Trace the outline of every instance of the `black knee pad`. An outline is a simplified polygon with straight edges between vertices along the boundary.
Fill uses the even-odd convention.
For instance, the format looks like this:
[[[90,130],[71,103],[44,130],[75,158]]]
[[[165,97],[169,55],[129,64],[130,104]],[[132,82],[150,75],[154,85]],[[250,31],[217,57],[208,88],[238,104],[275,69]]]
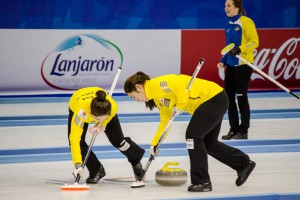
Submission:
[[[145,152],[145,150],[140,147],[134,142],[132,141],[130,137],[125,137],[123,141],[121,143],[119,149],[121,152],[122,153],[127,157],[129,162],[134,165],[138,163],[139,163],[143,156]]]

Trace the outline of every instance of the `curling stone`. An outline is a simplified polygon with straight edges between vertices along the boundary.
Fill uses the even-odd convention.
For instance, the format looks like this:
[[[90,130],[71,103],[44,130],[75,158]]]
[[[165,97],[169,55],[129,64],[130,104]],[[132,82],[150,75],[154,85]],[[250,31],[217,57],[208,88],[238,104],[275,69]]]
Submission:
[[[178,168],[169,168],[169,165],[179,165],[179,162],[167,162],[162,169],[158,170],[155,175],[155,180],[159,185],[166,186],[177,186],[185,184],[187,181],[187,173],[185,170]]]

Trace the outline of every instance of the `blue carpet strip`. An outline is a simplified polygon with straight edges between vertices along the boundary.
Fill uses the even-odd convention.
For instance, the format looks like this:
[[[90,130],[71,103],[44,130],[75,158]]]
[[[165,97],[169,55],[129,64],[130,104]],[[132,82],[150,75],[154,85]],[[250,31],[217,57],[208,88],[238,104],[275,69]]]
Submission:
[[[65,147],[42,148],[26,149],[16,149],[0,150],[0,164],[17,163],[39,162],[62,161],[71,160],[70,150],[67,146]],[[226,144],[238,148],[246,153],[269,153],[296,152],[300,152],[300,139],[289,139],[285,140],[244,140],[222,141]],[[185,143],[165,143],[167,144],[162,144],[161,149],[160,156],[166,157],[171,156],[187,156],[188,154]],[[119,152],[119,150],[110,145],[105,146],[93,146],[93,152],[97,155],[99,159],[125,158],[124,155]],[[149,144],[142,144],[141,147],[147,150],[149,148]],[[149,153],[145,152],[145,157],[148,157]]]

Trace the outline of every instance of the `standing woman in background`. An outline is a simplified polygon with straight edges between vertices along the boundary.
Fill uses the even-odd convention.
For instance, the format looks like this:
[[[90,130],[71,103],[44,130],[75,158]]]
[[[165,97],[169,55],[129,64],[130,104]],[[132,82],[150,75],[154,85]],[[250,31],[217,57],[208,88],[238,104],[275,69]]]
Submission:
[[[259,46],[259,39],[254,22],[249,18],[248,18],[242,4],[242,0],[226,0],[225,5],[225,12],[230,20],[225,29],[226,39],[226,45],[233,43],[235,44],[235,48],[221,58],[221,62],[216,65],[220,69],[226,66],[225,78],[224,82],[225,86],[225,90],[229,98],[229,105],[228,112],[230,129],[227,135],[222,136],[222,139],[226,140],[235,139],[248,139],[248,129],[250,126],[250,110],[247,93],[251,76],[253,71],[253,69],[239,60],[235,55],[238,55],[252,63],[254,62],[254,49]],[[239,115],[236,103],[236,96],[241,119],[241,123],[239,123]]]

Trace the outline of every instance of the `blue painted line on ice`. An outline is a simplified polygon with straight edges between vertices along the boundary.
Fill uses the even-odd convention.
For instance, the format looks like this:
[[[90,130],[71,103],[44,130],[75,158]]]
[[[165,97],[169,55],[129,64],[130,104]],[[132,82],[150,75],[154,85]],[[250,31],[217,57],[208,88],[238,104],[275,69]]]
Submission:
[[[0,127],[19,126],[33,126],[56,125],[66,125],[67,121],[68,115],[41,115],[37,116],[16,116],[0,117]],[[268,119],[291,118],[300,118],[300,109],[274,109],[270,110],[251,110],[251,119]],[[160,118],[158,113],[134,113],[130,114],[118,114],[121,123],[127,123],[148,122],[159,122]],[[191,116],[187,113],[183,113],[176,117],[174,121],[186,121],[190,120]],[[226,121],[228,118],[227,113],[224,117]]]
[[[288,145],[295,145],[300,144],[300,139],[279,139],[277,140],[239,140],[221,141],[224,143],[231,146],[237,146],[241,147],[246,146],[261,146]],[[21,149],[0,150],[0,156],[17,155],[41,154],[46,154],[65,153],[69,153],[70,151],[69,147],[55,147],[51,148],[43,148]],[[161,145],[162,149],[172,149],[185,148],[187,144],[183,143],[166,143]],[[108,146],[93,146],[93,150],[96,151],[111,151],[118,150],[114,147],[110,145],[106,145]],[[150,146],[147,144],[142,144],[141,147],[145,149],[146,149]]]
[[[72,95],[73,94],[70,93],[66,94],[41,94],[17,95],[0,95],[0,104],[14,104],[35,103],[67,103]],[[248,94],[249,98],[294,98],[291,95],[283,91],[250,91]],[[113,96],[116,101],[134,101],[133,99],[127,96],[127,94],[123,93],[114,93]],[[292,91],[299,96],[300,96],[300,90],[296,90]]]
[[[64,161],[71,160],[70,150],[69,147],[54,147],[52,148],[45,148],[23,149],[18,149],[0,150],[0,164],[15,163],[38,162],[60,161]],[[300,152],[300,139],[294,139],[296,140],[289,139],[291,140],[256,140],[234,141],[225,141],[224,143],[231,146],[235,147],[247,153],[263,153],[296,152]],[[161,145],[161,149],[160,156],[168,157],[171,156],[187,156],[188,154],[185,143],[166,143]],[[110,145],[105,146],[94,146],[93,150],[99,159],[125,158],[124,155],[119,152],[119,150]],[[149,144],[143,144],[140,146],[146,150],[145,157],[148,157],[149,154],[147,150],[149,148]]]
[[[25,120],[48,119],[67,119],[68,115],[37,115],[35,116],[12,116],[0,117],[0,121],[19,120]],[[253,110],[252,109],[251,114],[285,114],[300,113],[300,109],[269,109],[267,110]],[[127,116],[128,118],[135,117],[150,117],[154,116],[156,117],[160,115],[157,112],[153,113],[154,112],[150,112],[148,113],[127,113],[119,114],[117,115],[121,118],[122,117],[126,118]],[[178,116],[191,116],[187,113],[185,112]]]

